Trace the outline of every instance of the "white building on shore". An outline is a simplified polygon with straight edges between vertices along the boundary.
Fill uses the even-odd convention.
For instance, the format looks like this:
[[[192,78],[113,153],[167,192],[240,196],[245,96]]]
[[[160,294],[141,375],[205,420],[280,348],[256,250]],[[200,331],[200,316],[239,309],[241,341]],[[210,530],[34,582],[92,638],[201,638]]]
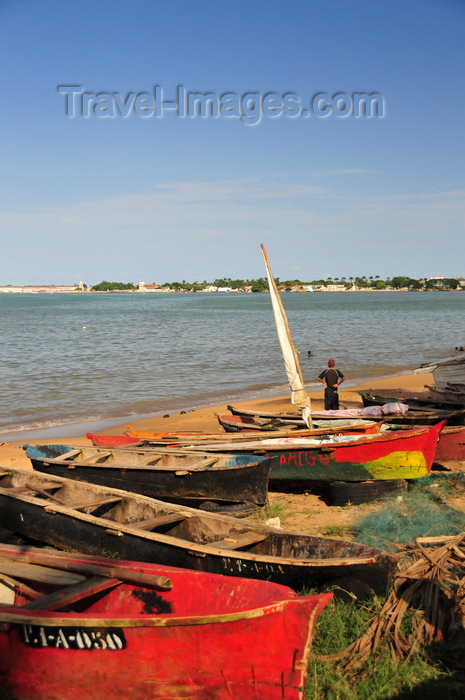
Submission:
[[[75,285],[27,285],[23,286],[7,285],[0,285],[0,293],[69,293],[82,292],[86,290],[85,284],[81,281]]]

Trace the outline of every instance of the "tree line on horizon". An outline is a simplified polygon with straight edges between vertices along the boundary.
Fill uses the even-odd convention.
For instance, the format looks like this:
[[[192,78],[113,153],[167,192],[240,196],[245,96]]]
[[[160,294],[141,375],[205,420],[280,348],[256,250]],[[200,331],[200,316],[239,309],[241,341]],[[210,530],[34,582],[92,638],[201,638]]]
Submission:
[[[353,288],[383,290],[388,288],[393,289],[426,290],[456,290],[460,285],[461,278],[450,278],[419,280],[404,276],[397,276],[383,280],[380,275],[365,277],[337,277],[307,281],[303,281],[298,279],[281,281],[279,278],[275,278],[276,284],[281,287],[292,289],[300,287],[304,288],[309,286],[321,288],[336,285],[342,285],[347,289]],[[235,290],[249,289],[253,292],[261,292],[269,290],[267,278],[260,278],[249,280],[225,278],[220,278],[210,282],[188,282],[184,280],[180,281],[166,282],[160,286],[176,291],[201,291],[211,286],[219,288],[227,288]],[[132,283],[112,282],[105,280],[89,288],[93,291],[128,291],[137,289],[138,285]]]

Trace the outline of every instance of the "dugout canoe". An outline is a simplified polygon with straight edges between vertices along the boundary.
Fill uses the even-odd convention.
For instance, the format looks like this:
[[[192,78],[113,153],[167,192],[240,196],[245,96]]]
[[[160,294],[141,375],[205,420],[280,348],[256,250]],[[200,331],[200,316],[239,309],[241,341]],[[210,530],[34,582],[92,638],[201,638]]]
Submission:
[[[32,547],[17,547],[0,544],[0,683],[3,697],[33,700],[52,698],[67,700],[122,698],[168,700],[240,697],[300,700],[303,696],[310,648],[317,618],[333,595],[329,593],[300,596],[287,587],[264,581],[231,577],[152,564],[65,553]]]
[[[439,400],[427,395],[425,398],[400,393],[395,396],[386,396],[382,394],[376,394],[369,391],[365,392],[358,392],[365,407],[370,406],[381,406],[388,403],[399,402],[406,404],[415,411],[425,411],[429,413],[437,411],[446,411],[454,413],[459,413],[465,409],[465,397],[461,402],[457,401],[453,401]]]
[[[355,424],[343,425],[332,428],[322,428],[310,429],[298,427],[294,428],[285,427],[281,430],[262,431],[258,430],[240,430],[227,435],[223,432],[211,433],[193,433],[173,432],[160,434],[154,431],[137,432],[129,426],[131,434],[115,435],[99,435],[87,432],[86,436],[93,445],[101,447],[126,447],[133,445],[173,446],[190,444],[194,443],[198,445],[215,441],[234,440],[239,442],[250,439],[250,434],[256,439],[274,437],[286,437],[290,436],[309,437],[314,436],[346,433],[357,434],[367,434],[380,432],[382,425],[382,421],[359,421]]]
[[[282,428],[271,431],[240,431],[226,434],[222,432],[185,433],[176,431],[161,434],[157,432],[145,431],[137,431],[128,425],[125,432],[128,437],[136,438],[140,441],[147,441],[154,445],[173,444],[184,445],[194,443],[199,445],[203,443],[231,441],[240,442],[250,439],[252,432],[255,439],[274,437],[286,437],[291,436],[308,437],[316,435],[324,435],[343,432],[364,433],[375,433],[380,431],[383,421],[353,420],[345,421],[321,421],[322,427],[307,428],[303,426],[292,426],[288,424],[283,424]],[[87,433],[87,437],[93,441],[93,436]],[[110,441],[112,436],[108,436]]]
[[[30,460],[34,469],[47,473],[119,488],[194,507],[209,504],[213,507],[233,508],[237,505],[259,508],[267,503],[268,485],[271,461],[263,456],[201,453],[190,454],[180,449],[168,454],[141,447],[115,448],[62,444],[46,444],[42,445],[24,445],[23,449]]]
[[[98,435],[91,433],[86,433],[86,437],[91,441],[94,446],[105,447],[124,447],[135,444],[139,442],[139,438],[131,437],[128,435]]]
[[[440,462],[454,460],[465,460],[465,426],[450,426],[446,425],[441,431],[436,451],[435,461]]]
[[[301,426],[284,421],[259,417],[250,415],[216,414],[217,420],[227,433],[260,432],[274,433],[279,429],[283,430],[287,427],[288,434],[293,436],[300,435],[304,433],[308,436],[313,435],[331,434],[335,432],[354,433],[375,433],[380,431],[381,422],[367,421],[354,421],[353,423],[343,424],[338,426],[332,425],[328,427],[317,427],[321,424],[318,420],[314,422],[314,429],[302,430]]]
[[[413,479],[427,475],[431,469],[435,457],[438,437],[446,422],[443,421],[433,426],[422,426],[414,428],[368,435],[341,435],[328,438],[277,438],[257,440],[251,440],[238,444],[231,442],[203,444],[202,450],[213,452],[217,450],[239,454],[243,451],[266,456],[272,459],[270,483],[275,489],[277,485],[289,486],[294,484],[302,486],[309,485],[314,482],[355,481],[359,482],[369,480]],[[200,449],[193,444],[188,450],[193,451]]]
[[[395,402],[350,409],[311,411],[312,422],[326,420],[333,426],[337,425],[338,421],[346,421],[350,419],[367,420],[381,420],[386,423],[393,423],[401,425],[432,425],[445,419],[449,425],[465,425],[465,410],[442,410],[438,409],[424,410],[411,409],[405,404],[401,404],[396,400]],[[274,417],[278,417],[284,422],[291,422],[298,424],[304,424],[303,420],[299,423],[296,414],[274,413]],[[253,414],[260,418],[271,418],[271,413],[254,412]],[[229,410],[237,415],[241,415],[240,410],[232,406],[228,406]],[[396,404],[404,407],[404,411],[392,411]]]
[[[116,557],[248,578],[268,580],[300,590],[302,585],[320,586],[344,579],[346,587],[357,578],[378,592],[384,592],[398,559],[377,548],[359,543],[292,532],[247,520],[171,504],[130,492],[54,476],[27,469],[1,467],[0,472],[0,526],[23,537],[57,547],[97,555],[107,552]]]
[[[460,385],[454,385],[443,388],[439,388],[429,385],[425,385],[428,390],[430,395],[433,400],[442,405],[445,403],[449,406],[451,405],[460,407],[465,405],[465,389],[461,388],[456,388]]]

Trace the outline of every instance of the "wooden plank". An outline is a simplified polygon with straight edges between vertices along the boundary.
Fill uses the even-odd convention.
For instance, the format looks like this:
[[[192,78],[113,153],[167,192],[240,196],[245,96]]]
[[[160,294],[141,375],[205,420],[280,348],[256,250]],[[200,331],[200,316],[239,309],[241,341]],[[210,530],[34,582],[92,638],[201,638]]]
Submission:
[[[69,585],[84,581],[82,575],[70,572],[65,572],[57,569],[34,564],[26,563],[19,561],[12,561],[12,559],[0,557],[0,573],[12,576],[15,578],[31,580],[58,585]]]
[[[128,526],[133,527],[139,529],[147,530],[151,530],[161,526],[177,522],[181,522],[186,519],[187,516],[184,514],[175,513],[171,513],[164,516],[161,516],[146,520],[133,523],[127,523]]]
[[[197,463],[188,467],[190,469],[196,469],[204,467],[208,467],[212,466],[218,462],[219,461],[219,457],[215,457],[217,458],[212,458],[208,460],[202,461],[201,463]]]
[[[38,493],[59,504],[66,506],[64,501],[49,493],[45,489],[39,488],[35,485],[30,484],[26,484],[27,488],[36,493]],[[53,484],[53,488],[57,488],[57,484]],[[60,488],[61,486],[59,483],[58,485]]]
[[[110,451],[102,451],[97,453],[86,456],[81,459],[77,460],[73,460],[70,466],[76,465],[87,464],[92,464],[96,463],[99,459],[110,457],[113,453]]]
[[[52,462],[55,462],[72,458],[81,453],[81,449],[74,449],[66,453],[64,453],[56,457],[50,458],[46,458],[45,457],[46,461]]]
[[[221,540],[208,543],[211,546],[217,547],[221,549],[228,549],[232,550],[237,549],[266,540],[267,535],[254,532],[247,532],[232,538],[227,537]]]
[[[71,509],[75,510],[81,510],[87,508],[95,508],[105,504],[116,503],[121,502],[122,498],[120,497],[108,497],[106,498],[102,498],[98,500],[92,502],[88,502],[81,504],[76,505],[72,504],[68,504]]]
[[[27,563],[38,568],[53,567],[53,571],[82,573],[86,576],[104,576],[108,578],[114,578],[134,584],[151,587],[156,587],[168,590],[173,587],[172,581],[167,576],[159,575],[144,571],[144,564],[140,563],[136,569],[117,565],[107,566],[92,563],[85,559],[79,560],[70,559],[58,551],[52,550],[36,553],[21,552],[8,552],[8,555],[4,554],[1,558],[12,562]],[[38,558],[43,566],[34,565]]]
[[[22,609],[35,610],[54,610],[72,604],[85,598],[114,587],[121,584],[120,580],[106,577],[96,576],[79,583],[65,588],[48,595],[43,596],[22,606]]]

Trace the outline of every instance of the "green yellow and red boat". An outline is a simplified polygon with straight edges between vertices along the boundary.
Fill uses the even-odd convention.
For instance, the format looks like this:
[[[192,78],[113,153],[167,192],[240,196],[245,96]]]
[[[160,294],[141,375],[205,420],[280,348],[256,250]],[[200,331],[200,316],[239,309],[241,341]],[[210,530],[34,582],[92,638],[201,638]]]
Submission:
[[[185,445],[186,449],[193,450],[232,452],[251,452],[265,455],[273,460],[269,482],[322,482],[345,481],[359,482],[369,480],[413,479],[426,476],[431,469],[435,456],[439,435],[446,422],[442,421],[432,426],[424,426],[406,430],[380,432],[376,434],[358,435],[346,435],[306,438],[293,437],[249,440],[238,443],[234,441],[196,445],[194,439],[190,445]]]

